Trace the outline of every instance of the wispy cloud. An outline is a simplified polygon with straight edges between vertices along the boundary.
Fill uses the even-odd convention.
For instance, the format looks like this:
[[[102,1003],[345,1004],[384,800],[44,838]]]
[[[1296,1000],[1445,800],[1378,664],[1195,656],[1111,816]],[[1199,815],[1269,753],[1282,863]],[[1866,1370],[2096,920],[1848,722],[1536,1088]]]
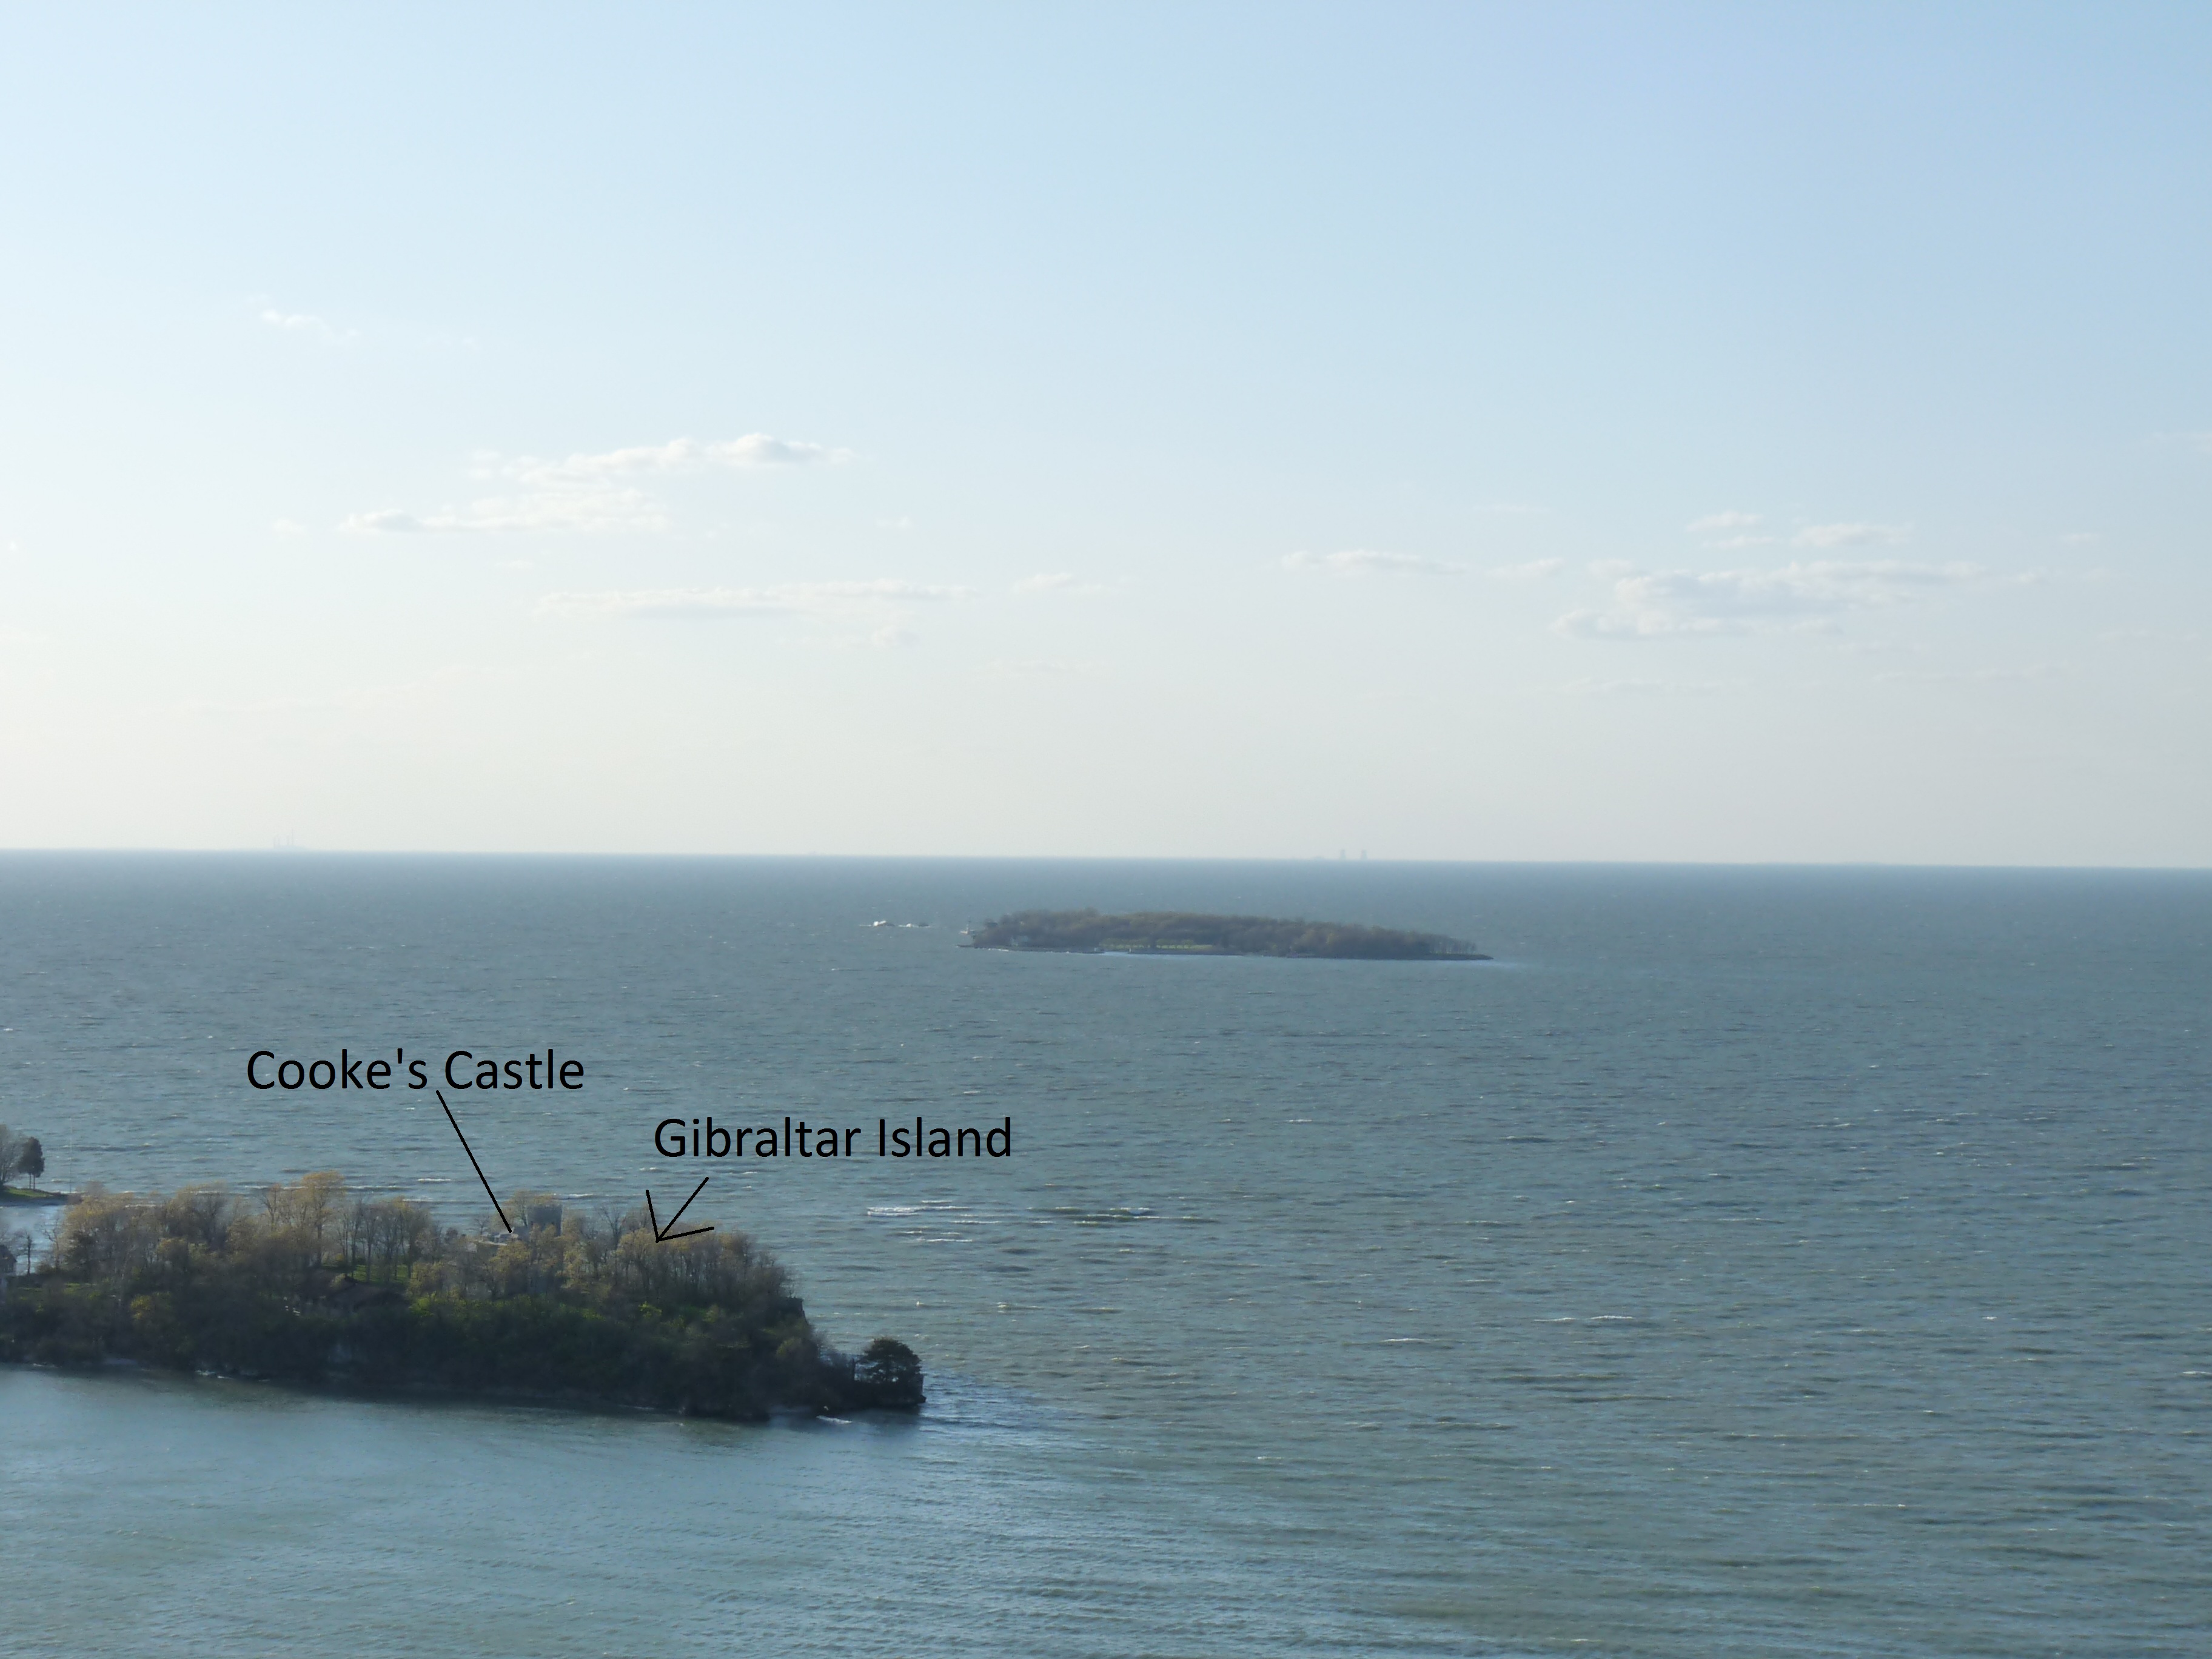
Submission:
[[[470,503],[420,515],[392,508],[352,515],[340,527],[348,532],[402,534],[536,532],[567,533],[653,532],[667,530],[672,523],[663,507],[643,492],[628,489],[569,489],[537,490],[509,496],[481,498]]]
[[[1876,675],[1877,682],[1905,684],[1934,684],[1975,687],[2054,680],[2064,678],[2066,671],[2059,665],[2044,664],[2017,669],[1988,669],[1960,672],[1899,671]]]
[[[1818,550],[1863,545],[1899,544],[1910,538],[1910,526],[1863,522],[1836,522],[1804,526],[1789,538],[1795,545]],[[1688,534],[1720,538],[1714,544],[1724,548],[1771,544],[1779,538],[1765,531],[1764,514],[1731,508],[1705,515],[1689,522],[1684,528]]]
[[[1709,546],[1723,550],[1774,544],[1779,538],[1762,529],[1765,521],[1762,514],[1740,510],[1728,510],[1704,516],[1685,526],[1686,532],[1710,538]]]
[[[1762,514],[1735,510],[1727,510],[1702,517],[1684,526],[1692,534],[1709,534],[1750,530],[1763,523]]]
[[[1299,550],[1284,557],[1285,568],[1295,569],[1321,569],[1341,575],[1392,574],[1430,575],[1464,574],[1465,566],[1421,556],[1364,549],[1353,549],[1319,556]]]
[[[432,525],[413,514],[392,509],[351,515],[343,522],[341,528],[347,532],[405,534],[422,533],[433,528]]]
[[[354,514],[341,527],[362,533],[651,532],[669,529],[672,521],[663,506],[638,484],[640,479],[714,472],[836,465],[852,459],[848,451],[757,433],[719,442],[682,438],[660,445],[632,447],[556,459],[479,456],[475,476],[509,485],[508,491],[424,514],[386,508]]]
[[[851,460],[851,452],[809,442],[781,439],[763,432],[726,441],[708,442],[682,437],[660,445],[629,447],[596,453],[576,453],[557,461],[523,456],[507,465],[507,474],[527,482],[543,483],[633,476],[835,464]]]
[[[1910,526],[1856,522],[1846,522],[1808,526],[1796,532],[1791,540],[1796,545],[1822,550],[1850,546],[1899,544],[1910,538]]]
[[[339,328],[319,316],[304,313],[288,313],[271,307],[265,307],[259,313],[259,319],[264,325],[279,332],[332,343],[346,341],[356,337],[356,331]]]
[[[1833,618],[1848,612],[1893,606],[1985,580],[1988,574],[1977,566],[1958,563],[1941,567],[1897,561],[1845,562],[1814,561],[1770,570],[1675,571],[1620,574],[1614,581],[1611,605],[1603,610],[1580,610],[1559,617],[1554,625],[1561,632],[1586,637],[1625,639],[1735,633],[1832,625]]]
[[[543,596],[537,609],[544,615],[617,619],[724,619],[753,616],[846,614],[860,608],[908,602],[946,602],[969,597],[973,589],[887,580],[781,584],[757,587],[717,587],[556,592]]]
[[[1013,582],[1011,591],[1019,596],[1058,592],[1088,597],[1102,595],[1110,591],[1107,584],[1085,580],[1068,572],[1036,574]]]

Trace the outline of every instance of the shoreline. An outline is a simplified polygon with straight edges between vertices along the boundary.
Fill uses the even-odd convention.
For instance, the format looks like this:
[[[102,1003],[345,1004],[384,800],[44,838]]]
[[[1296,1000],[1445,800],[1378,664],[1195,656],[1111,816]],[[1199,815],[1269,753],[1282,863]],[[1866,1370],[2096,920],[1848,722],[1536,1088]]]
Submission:
[[[27,1358],[0,1359],[0,1373],[33,1373],[82,1380],[133,1377],[185,1385],[215,1384],[276,1391],[300,1397],[373,1405],[416,1405],[459,1408],[518,1409],[580,1415],[711,1424],[740,1429],[863,1421],[910,1425],[920,1420],[927,1406],[864,1405],[849,1407],[835,1414],[806,1404],[770,1403],[758,1415],[732,1416],[625,1400],[580,1389],[454,1386],[429,1381],[368,1382],[337,1370],[313,1380],[245,1370],[166,1365],[136,1357],[110,1356],[95,1361],[76,1363]]]

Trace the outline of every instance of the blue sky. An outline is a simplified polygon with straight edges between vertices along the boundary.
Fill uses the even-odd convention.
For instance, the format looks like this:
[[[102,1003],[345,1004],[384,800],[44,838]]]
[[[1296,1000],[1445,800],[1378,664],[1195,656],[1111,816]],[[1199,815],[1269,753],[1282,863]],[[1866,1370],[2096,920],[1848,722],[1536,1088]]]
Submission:
[[[2212,523],[2211,14],[2192,8],[639,9],[19,9],[0,30],[0,844],[653,851],[1863,860],[2202,865],[2212,860],[2207,535]]]

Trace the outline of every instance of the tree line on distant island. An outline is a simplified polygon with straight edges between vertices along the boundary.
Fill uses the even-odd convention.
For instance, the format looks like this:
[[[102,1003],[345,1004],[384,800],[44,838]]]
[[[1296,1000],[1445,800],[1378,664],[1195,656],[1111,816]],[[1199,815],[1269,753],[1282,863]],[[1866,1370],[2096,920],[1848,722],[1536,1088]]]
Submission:
[[[1175,912],[1146,912],[1111,915],[1085,909],[1072,911],[1024,910],[998,918],[969,931],[969,944],[976,948],[1047,951],[1208,954],[1376,960],[1484,960],[1470,944],[1441,935],[1353,924]]]
[[[812,1328],[785,1267],[744,1232],[723,1230],[658,1242],[643,1213],[587,1215],[547,1194],[509,1199],[515,1231],[488,1237],[441,1225],[423,1205],[351,1194],[336,1172],[318,1172],[246,1197],[219,1186],[187,1187],[168,1196],[91,1192],[65,1212],[43,1266],[8,1283],[0,1261],[0,1360],[86,1365],[112,1359],[243,1376],[573,1399],[756,1421],[778,1407],[822,1412],[920,1406],[924,1397],[921,1363],[907,1345],[885,1336],[851,1358],[827,1346]]]

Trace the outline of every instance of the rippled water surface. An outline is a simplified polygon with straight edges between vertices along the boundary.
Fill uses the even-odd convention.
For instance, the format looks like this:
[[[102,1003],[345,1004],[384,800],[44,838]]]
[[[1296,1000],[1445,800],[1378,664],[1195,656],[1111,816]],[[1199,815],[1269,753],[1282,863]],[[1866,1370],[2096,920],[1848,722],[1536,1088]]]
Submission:
[[[890,1331],[924,1353],[933,1399],[920,1420],[736,1428],[653,1418],[349,1399],[217,1381],[0,1369],[0,1631],[24,1654],[1416,1653],[2198,1655],[2212,1650],[2211,879],[2200,875],[1570,869],[1437,866],[3,856],[0,881],[0,1116],[45,1138],[53,1180],[137,1188],[331,1168],[477,1221],[483,1192],[428,1094],[252,1091],[246,1055],[543,1051],[586,1064],[580,1093],[449,1094],[495,1183],[625,1205],[713,1176],[694,1213],[758,1233],[793,1265],[816,1322],[848,1346]],[[1014,907],[1086,904],[1297,914],[1474,936],[1495,963],[1419,964],[1019,956],[958,950],[960,927]],[[979,1163],[662,1160],[653,1123],[712,1114],[720,1123],[832,1122],[1014,1123],[1014,1157]]]

